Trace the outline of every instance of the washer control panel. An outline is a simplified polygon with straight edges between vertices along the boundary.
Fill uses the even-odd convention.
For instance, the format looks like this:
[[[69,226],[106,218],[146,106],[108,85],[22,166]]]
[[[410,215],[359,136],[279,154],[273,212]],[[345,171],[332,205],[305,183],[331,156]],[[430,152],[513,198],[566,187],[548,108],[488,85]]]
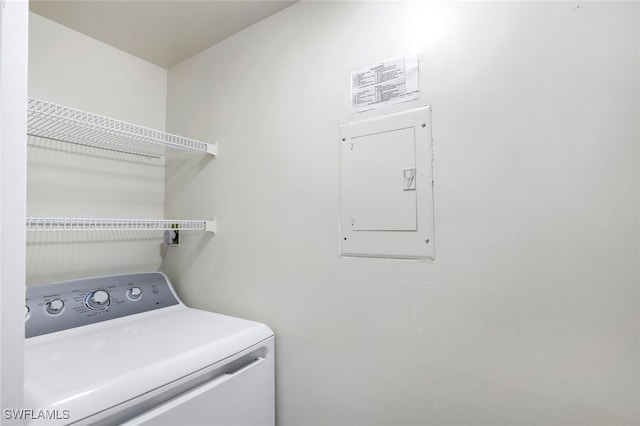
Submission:
[[[95,323],[180,304],[168,279],[164,274],[157,272],[98,277],[53,283],[27,287],[25,307],[25,334],[27,338]]]

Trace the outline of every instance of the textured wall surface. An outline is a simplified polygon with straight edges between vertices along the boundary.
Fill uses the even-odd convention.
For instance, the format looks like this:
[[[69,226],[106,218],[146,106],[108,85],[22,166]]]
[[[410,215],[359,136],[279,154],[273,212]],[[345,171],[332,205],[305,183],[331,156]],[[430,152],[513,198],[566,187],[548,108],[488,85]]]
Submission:
[[[31,13],[29,27],[29,96],[164,131],[166,103],[166,70]],[[162,218],[164,209],[164,161],[30,137],[28,150],[27,185],[27,214],[31,216],[52,216],[126,218]],[[160,264],[162,233],[82,232],[78,233],[29,233],[27,237],[27,284],[34,284],[66,279],[131,271],[154,270]]]
[[[558,425],[638,425],[639,353],[638,143],[639,135],[638,4],[562,3],[433,4],[304,2],[260,23],[169,70],[167,127],[171,130],[221,142],[219,160],[186,159],[167,165],[166,215],[218,216],[220,229],[217,236],[187,236],[171,262],[170,272],[187,304],[264,321],[277,332],[277,417],[281,425]],[[435,202],[437,260],[430,262],[338,258],[337,252],[338,182],[338,129],[339,123],[425,104],[433,106]],[[371,113],[353,114],[349,108],[349,71],[416,50],[421,53],[421,99]]]

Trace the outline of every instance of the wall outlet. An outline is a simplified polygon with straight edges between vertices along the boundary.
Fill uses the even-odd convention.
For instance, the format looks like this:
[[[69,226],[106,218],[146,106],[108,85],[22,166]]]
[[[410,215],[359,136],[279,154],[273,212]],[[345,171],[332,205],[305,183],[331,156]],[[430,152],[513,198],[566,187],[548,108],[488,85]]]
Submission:
[[[178,229],[172,230],[166,230],[164,234],[164,242],[169,246],[178,246],[179,244],[179,231]]]
[[[171,242],[171,245],[176,246],[178,247],[180,238],[179,232],[176,228],[176,230],[172,232],[174,232],[173,238]]]

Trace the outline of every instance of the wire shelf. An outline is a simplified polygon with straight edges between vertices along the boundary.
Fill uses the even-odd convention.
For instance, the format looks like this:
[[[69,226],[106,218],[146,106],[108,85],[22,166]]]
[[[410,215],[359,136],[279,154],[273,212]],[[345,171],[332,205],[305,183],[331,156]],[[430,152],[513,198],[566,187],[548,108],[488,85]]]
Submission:
[[[33,231],[137,231],[160,230],[203,231],[216,233],[216,224],[215,219],[211,220],[183,220],[161,219],[146,219],[80,218],[48,217],[26,217],[26,231]]]
[[[207,153],[215,157],[217,153],[216,144],[208,143],[117,120],[34,98],[28,98],[28,135],[90,146],[94,147],[156,158],[188,151]]]

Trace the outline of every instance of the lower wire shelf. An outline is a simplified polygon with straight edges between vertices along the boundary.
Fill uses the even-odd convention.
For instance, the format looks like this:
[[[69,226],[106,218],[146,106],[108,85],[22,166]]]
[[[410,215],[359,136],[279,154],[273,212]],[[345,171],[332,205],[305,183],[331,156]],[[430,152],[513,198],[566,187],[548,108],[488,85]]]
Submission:
[[[111,218],[79,218],[57,217],[26,217],[26,231],[35,231],[39,232],[54,231],[137,231],[160,230],[201,231],[215,233],[217,229],[217,224],[215,218],[210,220],[184,220],[162,219],[133,219]]]

